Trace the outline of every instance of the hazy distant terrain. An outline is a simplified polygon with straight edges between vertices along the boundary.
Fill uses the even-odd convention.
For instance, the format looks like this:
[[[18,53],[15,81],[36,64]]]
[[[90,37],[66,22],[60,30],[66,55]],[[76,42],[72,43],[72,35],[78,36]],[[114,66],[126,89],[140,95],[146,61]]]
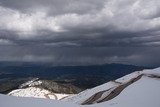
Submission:
[[[131,65],[115,64],[94,65],[88,66],[56,66],[56,67],[49,65],[45,65],[28,63],[22,63],[24,64],[16,63],[0,63],[0,92],[3,93],[7,93],[14,89],[17,89],[21,84],[34,78],[39,78],[39,80],[43,80],[43,86],[44,87],[52,91],[56,92],[60,92],[72,94],[73,93],[77,93],[83,90],[94,87],[107,82],[111,80],[114,80],[132,72],[144,69],[148,67],[143,67]],[[58,91],[56,91],[54,86],[58,87]],[[42,87],[42,86],[38,86],[38,87]]]

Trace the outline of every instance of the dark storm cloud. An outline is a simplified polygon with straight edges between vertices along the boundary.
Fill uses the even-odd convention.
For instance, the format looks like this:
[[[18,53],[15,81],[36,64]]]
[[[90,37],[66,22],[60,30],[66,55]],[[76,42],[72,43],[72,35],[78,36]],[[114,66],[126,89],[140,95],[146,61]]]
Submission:
[[[7,0],[1,0],[1,4],[6,7],[19,10],[23,12],[32,12],[42,10],[40,11],[47,10],[48,13],[52,15],[55,15],[67,13],[75,13],[82,14],[88,12],[94,12],[102,8],[105,0],[98,1],[96,0],[44,0],[46,1],[42,0],[13,0],[15,1]]]
[[[160,65],[159,58],[160,50],[160,2],[156,0],[113,0],[44,0],[0,0],[0,61],[26,61],[51,62],[55,65],[77,65],[109,63],[115,62],[122,63],[127,63],[131,64],[142,65],[156,66]]]
[[[94,64],[113,63],[113,62],[116,63],[132,64],[139,65],[158,66],[159,64],[159,56],[160,52],[159,51],[159,47],[148,47],[144,48],[140,47],[111,47],[87,48],[89,47],[83,48],[79,47],[79,48],[72,47],[63,48],[65,47],[59,48],[52,47],[36,46],[29,47],[27,46],[21,46],[15,47],[11,46],[6,48],[7,47],[0,48],[1,54],[0,52],[1,60],[4,61],[19,61],[38,62],[50,62],[54,64],[52,65],[83,65]]]

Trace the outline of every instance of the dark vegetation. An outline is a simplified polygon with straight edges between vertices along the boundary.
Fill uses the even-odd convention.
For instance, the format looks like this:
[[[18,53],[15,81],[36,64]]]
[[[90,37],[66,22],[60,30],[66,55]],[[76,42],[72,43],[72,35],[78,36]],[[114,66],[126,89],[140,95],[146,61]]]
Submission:
[[[111,80],[114,80],[132,72],[141,70],[145,69],[149,69],[147,67],[143,67],[131,65],[115,64],[94,65],[88,66],[57,66],[55,67],[50,65],[44,64],[22,63],[24,64],[14,63],[0,63],[0,93],[6,93],[13,89],[19,88],[18,87],[18,86],[32,78],[40,78],[38,79],[46,81],[44,82],[43,83],[43,87],[52,90],[50,91],[60,92],[77,93],[88,88],[91,88],[96,86],[107,82]],[[62,90],[59,88],[60,91],[58,91],[56,86],[63,86]],[[54,85],[57,84],[59,85]],[[63,91],[66,90],[68,91]]]

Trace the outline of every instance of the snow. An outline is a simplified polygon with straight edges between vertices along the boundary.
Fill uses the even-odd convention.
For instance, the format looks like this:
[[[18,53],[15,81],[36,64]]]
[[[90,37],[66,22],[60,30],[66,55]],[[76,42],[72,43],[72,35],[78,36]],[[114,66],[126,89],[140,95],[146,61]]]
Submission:
[[[79,107],[81,106],[72,103],[59,101],[58,100],[42,99],[31,98],[17,97],[2,95],[0,93],[0,106],[3,107]]]
[[[111,81],[102,85],[96,87],[91,89],[86,90],[82,92],[77,95],[72,96],[68,97],[65,99],[63,99],[63,101],[67,101],[72,102],[79,104],[80,104],[96,93],[102,91],[107,90],[111,88],[113,89],[111,90],[110,90],[103,94],[107,94],[105,96],[107,95],[114,89],[120,85],[121,85],[120,83],[124,83],[128,82],[131,78],[137,77],[138,75],[142,74],[142,70],[141,72],[139,71],[132,73],[116,80],[114,83],[114,81]],[[116,82],[120,82],[118,83],[120,84],[116,83]]]
[[[125,90],[121,92],[122,93],[113,99],[107,102],[97,104],[95,105],[101,106],[106,105],[104,106],[119,107],[160,107],[160,91],[159,93],[160,89],[160,80],[155,79],[147,77],[142,77],[140,80],[135,83],[134,83],[126,88]]]
[[[59,100],[65,97],[69,96],[69,94],[61,94],[53,93],[47,90],[39,88],[33,87],[28,87],[30,88],[20,89],[14,90],[9,93],[8,95],[12,96],[23,97],[30,97],[39,98],[43,98],[52,99]]]
[[[33,79],[24,83],[19,87],[21,89],[18,89],[14,90],[7,94],[11,96],[24,97],[28,97],[41,98],[52,99],[56,100],[60,100],[66,97],[71,96],[70,94],[64,94],[54,93],[48,90],[41,88],[35,87],[42,84],[42,82],[43,81],[39,80],[39,78],[33,78]]]
[[[76,95],[71,96],[67,98],[63,99],[63,101],[54,100],[46,99],[25,98],[14,97],[12,96],[0,95],[0,101],[1,107],[49,107],[97,107],[160,107],[160,77],[159,79],[160,73],[160,67],[156,69],[150,70],[146,70],[135,72],[131,74],[125,76],[115,81],[111,81],[107,83],[97,87],[82,92]],[[114,89],[119,88],[119,86],[124,85],[134,78],[136,78],[140,76],[141,75],[143,76],[123,89],[120,94],[110,100],[99,103],[94,102],[92,102],[97,104],[85,105],[80,105],[80,104],[88,99],[95,94],[99,92],[104,91],[104,93],[96,100],[101,100],[110,94]],[[155,75],[158,77],[152,77],[149,75]]]
[[[63,99],[63,101],[67,101],[72,102],[79,104],[80,104],[88,98],[95,94],[96,93],[100,91],[103,91],[107,89],[111,88],[115,86],[117,86],[119,85],[113,82],[109,82],[104,84],[91,89],[86,90],[82,92],[77,95],[72,96],[68,97],[65,99]]]
[[[132,78],[136,77],[141,74],[142,74],[142,71],[136,71],[138,72],[134,72],[125,76],[118,79],[115,81],[123,83],[128,81]]]
[[[100,86],[96,87],[92,89],[86,90],[76,95],[68,97],[62,100],[64,101],[75,102],[73,103],[81,104],[85,101],[91,97],[96,93],[101,92],[99,91],[109,90],[105,92],[104,92],[101,97],[97,100],[95,101],[98,101],[104,99],[104,97],[105,97],[111,93],[114,89],[118,87],[122,84],[124,84],[128,82],[132,79],[139,76],[139,75],[143,74],[148,75],[152,74],[156,75],[160,75],[160,68],[156,68],[158,69],[148,70],[138,71],[125,76],[118,79],[114,81],[111,81]],[[157,80],[159,83],[160,79],[159,78],[159,81]],[[158,93],[158,90],[155,91]],[[115,83],[117,82],[120,84]],[[94,101],[93,103],[95,103]],[[144,79],[144,76],[143,77]],[[143,84],[142,85],[143,87]],[[160,95],[159,96],[160,98]]]

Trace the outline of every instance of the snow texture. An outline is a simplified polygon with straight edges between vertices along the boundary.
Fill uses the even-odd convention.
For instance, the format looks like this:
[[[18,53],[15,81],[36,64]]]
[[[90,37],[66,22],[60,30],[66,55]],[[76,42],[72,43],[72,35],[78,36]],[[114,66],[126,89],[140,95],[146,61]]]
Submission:
[[[30,88],[20,89],[14,90],[9,93],[8,95],[12,96],[23,97],[28,97],[43,98],[52,99],[59,100],[65,97],[69,96],[69,94],[61,94],[53,93],[47,90],[39,88],[33,87],[28,87]]]
[[[71,96],[67,98],[63,99],[63,101],[54,100],[46,99],[25,98],[16,97],[3,95],[0,95],[0,106],[3,107],[160,107],[160,68],[156,68],[158,69],[149,70],[145,70],[132,73],[114,81],[111,81],[107,83],[97,87],[82,92],[76,95]],[[98,100],[104,99],[103,98],[108,96],[110,92],[114,91],[113,90],[118,88],[118,87],[128,83],[133,79],[139,77],[135,82],[134,82],[130,84],[126,87],[115,97],[107,101],[102,102],[100,103],[96,103],[89,105],[79,105],[82,103],[98,92],[104,91],[100,97],[99,96]]]

